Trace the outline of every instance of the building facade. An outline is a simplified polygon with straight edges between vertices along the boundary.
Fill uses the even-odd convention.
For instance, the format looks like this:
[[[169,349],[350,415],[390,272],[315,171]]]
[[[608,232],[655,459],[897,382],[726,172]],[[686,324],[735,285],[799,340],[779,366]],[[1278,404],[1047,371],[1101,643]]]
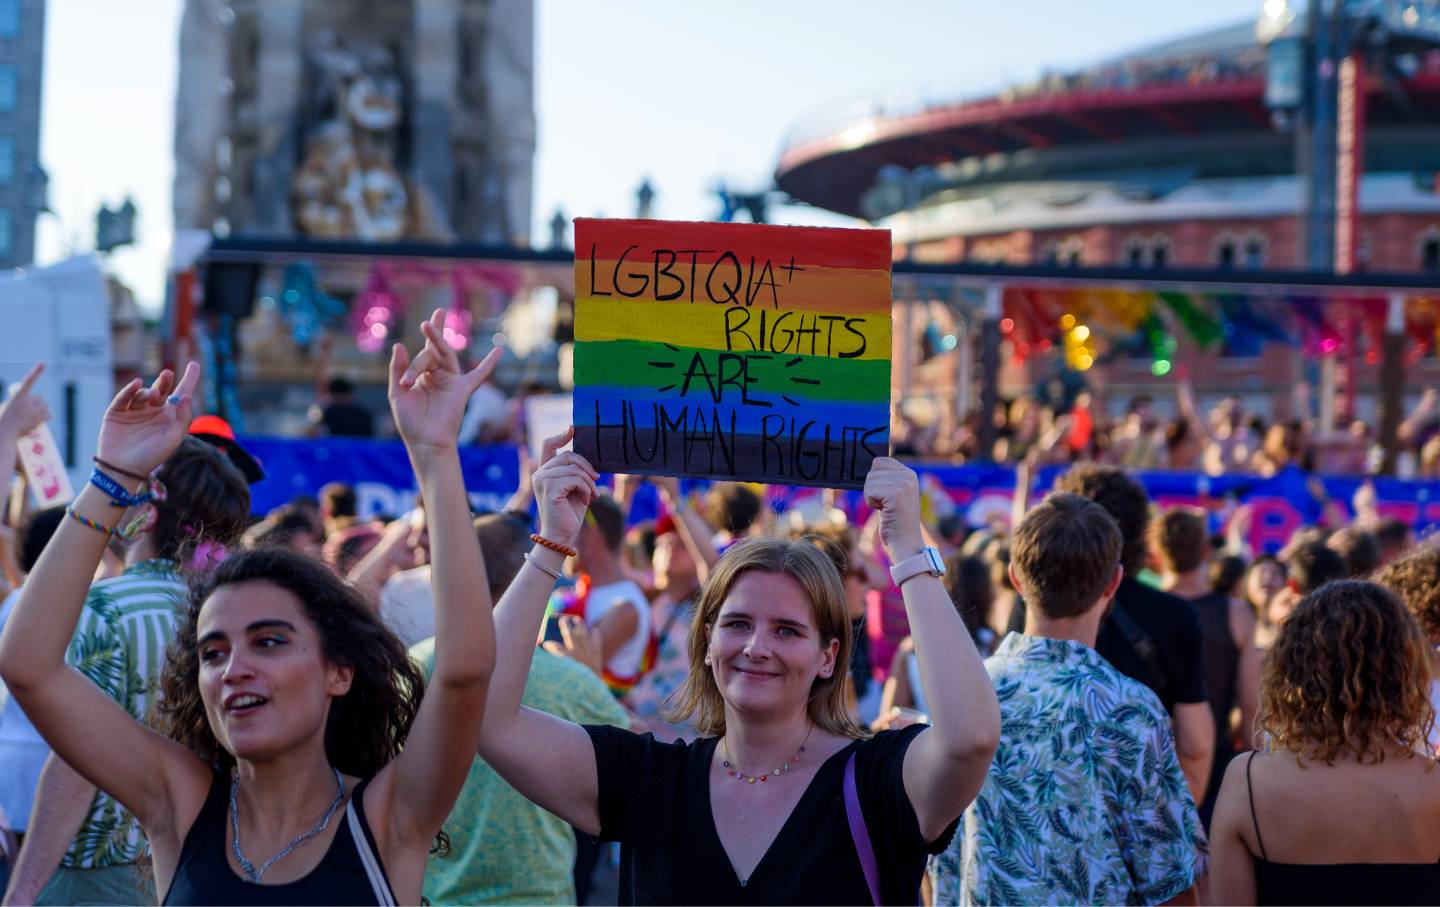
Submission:
[[[36,217],[45,208],[45,177],[39,161],[39,149],[45,10],[45,0],[0,0],[0,269],[29,265],[34,259]]]
[[[776,166],[776,185],[796,199],[890,228],[897,258],[934,264],[961,262],[1085,267],[1130,266],[1163,278],[1166,269],[1304,270],[1302,178],[1296,172],[1296,137],[1266,104],[1267,56],[1249,22],[1176,39],[1075,72],[1055,73],[987,95],[944,102],[872,103],[833,112],[796,127]],[[1358,190],[1357,271],[1440,275],[1440,163],[1432,151],[1440,141],[1440,56],[1415,54],[1369,79],[1365,108],[1364,170]],[[1193,376],[1202,396],[1241,395],[1255,411],[1290,415],[1290,390],[1300,383],[1321,384],[1321,370],[1294,348],[1275,344],[1260,355],[1183,347],[1173,359]],[[1122,408],[1129,393],[1157,393],[1148,350],[1112,359],[1085,375],[1089,386],[1106,389],[1111,409]],[[948,410],[966,410],[955,376],[975,354],[961,348],[916,365],[914,391],[931,393]],[[1029,394],[1064,370],[1054,355],[1020,360],[1008,343],[1002,345],[1000,384],[1005,395]],[[1373,351],[1359,351],[1356,366],[1340,375],[1359,389],[1358,415],[1372,416],[1379,374]],[[1409,364],[1416,392],[1440,374],[1434,356]],[[941,312],[913,317],[912,348],[927,322],[954,330]]]
[[[535,137],[533,1],[524,0],[187,0],[181,24],[179,87],[176,110],[174,215],[176,229],[278,237],[388,241],[423,239],[528,245]]]

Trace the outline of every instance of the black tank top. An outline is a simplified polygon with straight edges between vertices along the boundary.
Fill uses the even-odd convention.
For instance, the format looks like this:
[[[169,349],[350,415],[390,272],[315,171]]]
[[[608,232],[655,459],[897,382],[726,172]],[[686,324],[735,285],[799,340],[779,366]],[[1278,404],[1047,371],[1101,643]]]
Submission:
[[[1202,630],[1203,655],[1207,701],[1211,708],[1215,726],[1215,749],[1205,798],[1198,808],[1207,832],[1224,773],[1235,753],[1229,730],[1229,719],[1237,697],[1237,676],[1240,652],[1234,641],[1229,622],[1229,597],[1221,593],[1212,594],[1189,600],[1196,610]]]
[[[1435,904],[1440,896],[1440,864],[1390,863],[1302,864],[1272,862],[1267,859],[1254,808],[1254,798],[1250,769],[1254,756],[1252,751],[1246,763],[1247,786],[1254,829],[1261,855],[1254,860],[1258,905],[1418,905]]]
[[[228,864],[226,833],[228,817],[230,777],[216,771],[207,799],[184,841],[177,868],[163,905],[393,905],[397,903],[378,856],[379,852],[363,813],[363,795],[370,778],[357,783],[344,814],[332,820],[341,823],[323,859],[310,873],[292,883],[255,885],[240,878]]]

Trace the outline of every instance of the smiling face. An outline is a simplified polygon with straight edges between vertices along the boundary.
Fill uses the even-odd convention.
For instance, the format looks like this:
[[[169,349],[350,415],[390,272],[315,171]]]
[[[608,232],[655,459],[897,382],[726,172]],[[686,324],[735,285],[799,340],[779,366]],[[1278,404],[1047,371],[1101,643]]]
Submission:
[[[331,700],[349,691],[353,670],[326,662],[319,632],[306,616],[302,604],[294,594],[272,583],[257,580],[222,586],[206,599],[198,618],[197,645],[199,687],[210,727],[220,745],[238,759],[264,760],[312,742],[323,747],[326,720]]]
[[[806,710],[815,680],[833,676],[841,641],[822,638],[814,617],[812,604],[803,586],[790,575],[756,569],[744,573],[732,584],[713,625],[707,625],[707,661],[726,705],[745,715],[768,716]]]

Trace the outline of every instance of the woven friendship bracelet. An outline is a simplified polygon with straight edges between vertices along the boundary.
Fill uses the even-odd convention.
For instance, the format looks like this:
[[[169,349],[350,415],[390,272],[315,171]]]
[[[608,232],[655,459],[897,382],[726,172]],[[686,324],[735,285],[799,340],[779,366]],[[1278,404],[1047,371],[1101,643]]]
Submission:
[[[134,507],[148,502],[155,498],[154,494],[148,491],[140,494],[130,494],[120,483],[97,467],[93,470],[88,482],[110,497],[112,506],[123,508]]]
[[[109,537],[114,534],[114,529],[105,526],[79,513],[72,506],[66,508],[66,514],[72,519],[86,527]]]
[[[531,541],[542,546],[563,554],[568,557],[574,557],[578,555],[577,549],[550,540],[537,533],[533,533],[529,536]]]

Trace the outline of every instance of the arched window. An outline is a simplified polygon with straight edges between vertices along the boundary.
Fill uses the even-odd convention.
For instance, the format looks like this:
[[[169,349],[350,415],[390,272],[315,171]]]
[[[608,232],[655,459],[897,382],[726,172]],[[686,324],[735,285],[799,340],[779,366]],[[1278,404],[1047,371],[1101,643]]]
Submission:
[[[1432,274],[1440,272],[1440,230],[1432,228],[1422,236],[1420,244],[1420,269],[1425,273]]]
[[[1215,262],[1217,267],[1223,269],[1230,269],[1236,267],[1238,254],[1237,244],[1233,236],[1223,235],[1215,243]]]

